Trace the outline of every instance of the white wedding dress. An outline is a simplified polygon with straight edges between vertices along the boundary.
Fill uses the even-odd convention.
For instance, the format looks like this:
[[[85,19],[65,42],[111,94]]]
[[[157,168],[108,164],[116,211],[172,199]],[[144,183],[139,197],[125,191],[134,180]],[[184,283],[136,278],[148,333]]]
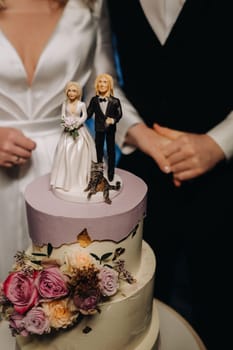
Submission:
[[[32,85],[28,85],[26,72],[22,61],[16,50],[6,36],[0,29],[0,127],[14,127],[20,129],[38,145],[33,153],[30,163],[21,167],[14,167],[10,169],[0,168],[0,281],[4,279],[11,268],[17,250],[26,249],[30,241],[28,235],[24,200],[23,193],[27,184],[37,177],[50,172],[56,146],[61,133],[60,122],[61,107],[64,97],[64,87],[68,81],[75,80],[83,87],[84,100],[88,102],[94,93],[94,80],[97,74],[107,72],[116,78],[112,52],[111,39],[104,1],[97,0],[95,8],[93,12],[86,7],[81,0],[69,0],[57,25],[52,35],[49,39],[40,57],[36,67]],[[126,117],[125,121],[126,125],[130,117],[137,114],[135,110],[128,102],[116,83],[114,91],[121,100]],[[118,128],[118,134],[123,142],[127,127],[123,121]]]
[[[62,110],[63,110],[62,115],[65,119],[71,117],[76,120],[78,125],[80,126],[78,130],[78,135],[74,140],[69,132],[63,131],[59,140],[55,153],[50,179],[50,183],[55,193],[60,197],[67,200],[74,200],[83,197],[86,199],[87,195],[85,191],[84,191],[88,184],[90,178],[91,162],[96,160],[96,152],[94,140],[88,130],[84,123],[87,118],[87,112],[85,103],[78,100],[75,113],[70,112],[68,103],[64,102]]]

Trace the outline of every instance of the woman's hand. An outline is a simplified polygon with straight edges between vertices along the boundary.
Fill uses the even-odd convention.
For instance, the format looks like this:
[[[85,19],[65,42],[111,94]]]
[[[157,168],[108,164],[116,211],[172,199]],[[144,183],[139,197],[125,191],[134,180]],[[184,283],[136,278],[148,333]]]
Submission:
[[[180,185],[182,181],[193,179],[207,172],[215,166],[219,162],[225,158],[224,152],[212,138],[206,134],[198,134],[182,132],[164,127],[154,123],[154,129],[156,133],[173,141],[166,144],[161,150],[166,158],[170,165],[170,169],[173,174],[174,182],[176,186]]]
[[[24,135],[20,130],[13,128],[6,128],[1,127],[0,130],[0,166],[4,167],[9,168],[15,165],[22,165],[26,163],[31,157],[31,153],[36,147],[36,143],[32,140]]]

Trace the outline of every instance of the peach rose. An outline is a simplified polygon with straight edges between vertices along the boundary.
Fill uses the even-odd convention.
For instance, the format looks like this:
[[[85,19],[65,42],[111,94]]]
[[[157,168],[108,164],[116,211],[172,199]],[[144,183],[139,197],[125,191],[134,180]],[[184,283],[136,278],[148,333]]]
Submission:
[[[89,253],[78,251],[80,252],[74,252],[70,254],[67,258],[68,265],[69,265],[73,268],[78,268],[87,267],[93,264],[93,259]]]
[[[74,312],[75,308],[72,302],[67,298],[65,299],[52,301],[52,302],[45,303],[41,304],[45,314],[46,314],[50,321],[50,326],[54,328],[65,328],[74,323],[78,316],[78,311]]]

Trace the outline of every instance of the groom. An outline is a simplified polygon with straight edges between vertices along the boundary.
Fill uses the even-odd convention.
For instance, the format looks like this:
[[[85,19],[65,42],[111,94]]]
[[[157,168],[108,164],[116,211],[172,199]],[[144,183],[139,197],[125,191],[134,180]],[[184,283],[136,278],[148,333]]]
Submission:
[[[96,96],[92,97],[88,107],[87,106],[88,119],[94,115],[95,119],[95,142],[98,162],[103,162],[104,148],[104,142],[106,138],[107,151],[108,163],[108,179],[111,183],[114,177],[115,165],[115,141],[116,123],[118,123],[122,116],[122,111],[121,104],[119,99],[113,96],[113,80],[111,76],[107,74],[101,74],[96,77],[95,83],[95,88]]]

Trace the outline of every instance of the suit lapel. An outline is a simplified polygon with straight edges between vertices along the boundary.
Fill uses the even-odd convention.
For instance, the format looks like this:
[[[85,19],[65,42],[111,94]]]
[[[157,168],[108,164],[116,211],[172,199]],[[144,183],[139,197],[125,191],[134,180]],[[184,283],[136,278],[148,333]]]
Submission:
[[[110,116],[111,115],[111,111],[113,102],[113,98],[110,96],[109,96],[107,105],[106,112],[105,114]]]

